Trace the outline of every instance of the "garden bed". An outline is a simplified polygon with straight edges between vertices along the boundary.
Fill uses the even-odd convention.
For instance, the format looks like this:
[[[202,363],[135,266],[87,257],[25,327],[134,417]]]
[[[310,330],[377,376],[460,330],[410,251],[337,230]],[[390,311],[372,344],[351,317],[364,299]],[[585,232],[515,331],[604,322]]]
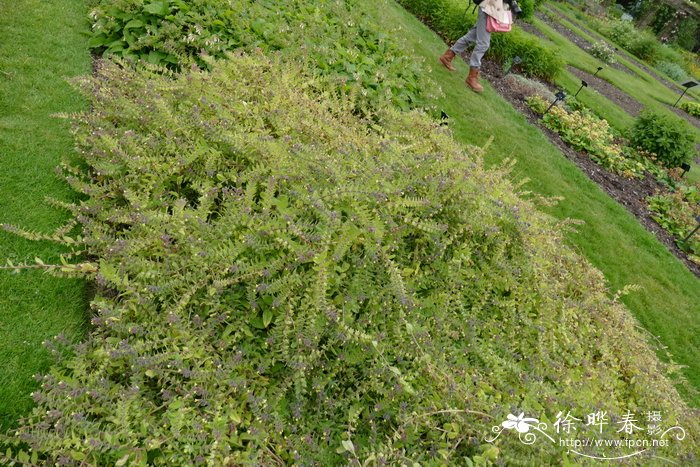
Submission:
[[[693,274],[700,278],[700,266],[689,259],[688,255],[677,246],[673,236],[666,231],[652,218],[647,206],[646,198],[654,194],[661,186],[652,176],[648,175],[642,180],[630,179],[611,173],[596,163],[586,154],[570,147],[553,131],[543,126],[539,118],[525,103],[524,96],[502,81],[503,73],[500,65],[492,60],[485,59],[482,64],[482,74],[490,83],[498,93],[502,96],[532,124],[539,127],[542,131],[557,148],[579,167],[586,175],[639,220],[641,224],[672,252],[676,257],[682,261]]]
[[[660,74],[648,65],[627,51],[616,46],[616,52],[624,58],[632,63],[650,75],[669,89],[675,92],[681,93],[679,86]],[[537,13],[538,17],[547,23],[569,39],[582,49],[587,50],[585,47],[581,47],[580,41],[591,44],[561,23],[553,22],[540,13]],[[586,33],[592,36],[601,35],[591,30],[584,24],[577,22],[576,26]],[[556,15],[562,15],[559,11],[547,10]],[[623,67],[625,72],[632,73],[627,67],[617,64]],[[609,39],[603,38],[607,41],[613,44]],[[684,116],[688,116],[686,113]]]

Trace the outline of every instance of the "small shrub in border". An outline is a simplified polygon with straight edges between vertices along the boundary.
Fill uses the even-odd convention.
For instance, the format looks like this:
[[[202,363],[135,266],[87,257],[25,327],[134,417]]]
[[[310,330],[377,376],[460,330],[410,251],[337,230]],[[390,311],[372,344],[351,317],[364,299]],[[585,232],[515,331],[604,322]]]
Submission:
[[[591,46],[590,51],[591,54],[605,63],[610,64],[614,64],[616,61],[616,53],[613,47],[609,45],[604,41],[598,41]]]
[[[697,225],[696,217],[700,215],[700,191],[697,186],[685,186],[681,185],[672,193],[661,193],[651,197],[647,200],[652,216],[659,224],[663,228],[674,236],[679,247],[688,253],[691,260],[700,264],[700,236],[696,235],[684,241],[687,236]]]
[[[609,170],[628,178],[643,178],[646,168],[644,163],[627,156],[623,148],[615,142],[615,136],[607,121],[596,116],[586,109],[569,111],[561,106],[555,106],[541,119],[544,125],[559,134],[563,141],[578,150],[586,152],[594,161]],[[543,114],[550,104],[536,96],[526,99],[529,107],[538,114]]]
[[[510,88],[510,90],[521,98],[526,98],[536,95],[541,97],[545,100],[552,101],[555,99],[554,93],[551,92],[545,85],[540,82],[515,73],[511,73],[503,78],[504,83]]]
[[[639,116],[630,131],[630,141],[636,146],[657,156],[658,162],[669,168],[679,167],[682,163],[689,162],[695,152],[695,139],[687,123],[679,118],[675,118],[646,110]]]
[[[673,80],[678,82],[682,82],[689,79],[687,72],[681,66],[676,63],[672,62],[661,61],[656,64],[655,68],[659,71],[667,76]]]

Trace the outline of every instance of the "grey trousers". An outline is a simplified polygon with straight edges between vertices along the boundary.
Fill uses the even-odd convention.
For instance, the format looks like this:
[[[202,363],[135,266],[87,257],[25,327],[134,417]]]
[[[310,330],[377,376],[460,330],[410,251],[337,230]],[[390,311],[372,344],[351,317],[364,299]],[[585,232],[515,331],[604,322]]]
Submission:
[[[459,54],[465,51],[470,43],[475,42],[475,46],[472,52],[469,63],[471,68],[480,68],[481,64],[481,60],[483,56],[490,47],[490,40],[491,34],[486,29],[486,14],[479,8],[476,25],[465,35],[458,40],[450,49],[457,54]]]

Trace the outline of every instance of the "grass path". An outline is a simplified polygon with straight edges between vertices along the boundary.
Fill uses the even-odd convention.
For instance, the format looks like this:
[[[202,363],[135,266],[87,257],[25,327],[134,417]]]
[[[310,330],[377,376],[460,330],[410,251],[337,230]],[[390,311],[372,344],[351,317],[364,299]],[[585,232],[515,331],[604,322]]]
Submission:
[[[383,0],[376,3],[374,14],[389,29],[399,26],[410,48],[415,51],[417,59],[424,59],[426,72],[442,87],[445,95],[437,105],[451,116],[450,125],[457,140],[467,144],[483,145],[492,135],[495,139],[487,154],[487,162],[495,164],[507,158],[514,158],[519,162],[513,175],[516,180],[530,179],[526,189],[547,196],[560,196],[565,199],[548,211],[558,218],[576,218],[585,222],[575,234],[569,235],[569,243],[601,270],[615,291],[629,284],[638,284],[642,289],[622,299],[643,326],[657,336],[669,349],[675,361],[687,366],[684,373],[693,386],[700,389],[700,281],[628,212],[591,181],[571,162],[562,155],[537,128],[533,127],[486,83],[484,95],[477,95],[465,88],[463,81],[468,69],[463,63],[457,64],[458,73],[449,73],[438,65],[437,57],[447,47],[440,38],[392,0]],[[700,397],[686,394],[690,402],[700,407]]]
[[[66,83],[65,78],[90,72],[91,60],[86,46],[87,38],[80,33],[86,29],[86,6],[84,0],[0,0],[0,223],[15,224],[39,231],[50,232],[64,221],[66,215],[46,205],[44,195],[66,200],[72,196],[67,186],[55,176],[54,169],[62,158],[72,153],[73,144],[67,122],[50,116],[55,112],[75,111],[83,108],[84,102]],[[32,406],[30,393],[36,387],[31,375],[44,371],[51,362],[48,352],[42,349],[41,342],[61,333],[73,339],[82,335],[86,304],[85,284],[81,281],[55,278],[42,273],[23,273],[17,276],[0,270],[0,403],[0,431],[11,426],[17,418]],[[0,231],[0,262],[10,259],[15,262],[32,261],[35,255],[51,261],[61,252],[56,245],[26,241]]]

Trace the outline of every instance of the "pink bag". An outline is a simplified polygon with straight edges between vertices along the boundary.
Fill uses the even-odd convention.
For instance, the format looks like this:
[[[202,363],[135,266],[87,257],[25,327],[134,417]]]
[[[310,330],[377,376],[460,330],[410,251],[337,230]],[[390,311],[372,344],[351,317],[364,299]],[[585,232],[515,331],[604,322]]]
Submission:
[[[508,10],[505,12],[509,17],[510,23],[502,23],[497,20],[491,16],[487,15],[486,25],[486,29],[488,33],[501,32],[510,32],[512,24],[512,12]]]

